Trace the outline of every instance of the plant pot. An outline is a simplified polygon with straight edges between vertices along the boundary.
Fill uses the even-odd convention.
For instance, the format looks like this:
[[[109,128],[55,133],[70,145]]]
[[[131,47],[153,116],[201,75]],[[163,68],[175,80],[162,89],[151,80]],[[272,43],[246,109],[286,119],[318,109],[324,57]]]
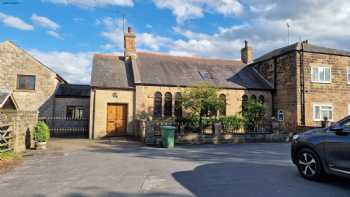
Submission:
[[[37,150],[46,150],[47,148],[47,142],[37,142],[35,143],[36,147],[35,145],[36,149]]]

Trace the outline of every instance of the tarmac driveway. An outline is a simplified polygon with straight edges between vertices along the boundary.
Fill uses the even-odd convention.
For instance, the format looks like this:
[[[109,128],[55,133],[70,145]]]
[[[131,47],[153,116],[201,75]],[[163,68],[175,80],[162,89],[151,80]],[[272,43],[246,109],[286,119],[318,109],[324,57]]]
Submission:
[[[35,196],[40,197],[51,196],[80,197],[95,196],[99,197],[110,196],[126,197],[133,196],[147,196],[186,197],[190,196],[237,197],[307,197],[311,196],[326,197],[336,196],[341,197],[350,196],[350,181],[342,179],[333,178],[329,181],[322,183],[307,181],[301,178],[290,160],[289,144],[280,143],[266,144],[243,144],[209,145],[179,146],[174,149],[163,149],[143,146],[137,142],[124,140],[91,142],[87,140],[52,140],[49,151],[32,155],[28,153],[23,164],[12,172],[0,176],[0,197],[25,196]]]

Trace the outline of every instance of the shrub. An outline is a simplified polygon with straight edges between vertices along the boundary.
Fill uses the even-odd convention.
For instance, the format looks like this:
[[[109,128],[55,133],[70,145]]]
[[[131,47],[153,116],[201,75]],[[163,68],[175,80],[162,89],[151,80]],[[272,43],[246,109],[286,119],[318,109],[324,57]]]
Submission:
[[[257,124],[262,122],[266,113],[266,111],[264,105],[259,102],[249,100],[241,113],[243,117],[244,121],[244,127],[250,131],[252,131],[256,128],[255,127]]]
[[[242,124],[243,121],[241,117],[237,116],[233,115],[235,116],[230,116],[220,117],[219,121],[222,125],[224,131],[227,132],[233,132],[239,130],[241,128]]]
[[[45,122],[41,121],[40,121],[36,124],[35,129],[34,136],[34,140],[38,142],[47,142],[49,140],[50,136],[50,131],[48,127]]]

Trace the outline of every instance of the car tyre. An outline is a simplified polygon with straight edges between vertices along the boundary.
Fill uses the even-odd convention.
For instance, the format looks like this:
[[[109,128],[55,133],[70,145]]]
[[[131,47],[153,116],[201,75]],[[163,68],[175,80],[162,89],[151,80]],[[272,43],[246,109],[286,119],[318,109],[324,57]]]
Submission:
[[[296,162],[299,172],[303,177],[307,179],[316,181],[320,181],[323,175],[322,165],[320,160],[317,154],[312,150],[308,148],[304,148],[300,150],[299,150],[296,156]]]

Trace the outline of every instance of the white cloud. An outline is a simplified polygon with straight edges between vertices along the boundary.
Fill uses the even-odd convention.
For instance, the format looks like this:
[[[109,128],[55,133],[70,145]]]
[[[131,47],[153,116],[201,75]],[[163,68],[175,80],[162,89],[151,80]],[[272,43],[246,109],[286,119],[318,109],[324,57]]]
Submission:
[[[122,50],[124,45],[124,42],[123,19],[118,18],[116,19],[110,17],[106,17],[101,20],[97,20],[97,25],[102,25],[104,29],[101,34],[103,37],[107,39],[110,43],[105,44],[101,47],[106,50],[111,49],[113,49],[113,47]],[[136,33],[136,43],[138,47],[146,50],[150,50],[149,49],[158,51],[159,50],[161,46],[165,46],[171,40],[168,38],[152,34],[145,32],[143,33]],[[125,23],[127,23],[126,20]]]
[[[243,40],[248,40],[251,44],[254,50],[255,57],[279,47],[282,47],[288,44],[288,36],[286,23],[290,23],[290,43],[308,39],[311,43],[328,47],[350,50],[350,31],[347,30],[350,25],[349,17],[350,19],[350,2],[345,0],[328,1],[324,0],[314,0],[310,1],[306,0],[286,1],[260,0],[247,0],[245,3],[247,9],[238,17],[241,22],[241,24],[224,27],[219,27],[214,34],[208,34],[192,31],[184,25],[173,28],[173,31],[183,36],[183,38],[174,40],[167,46],[168,52],[174,54],[197,55],[207,57],[215,57],[237,59],[240,57],[240,49],[243,45]]]
[[[48,2],[57,4],[68,5],[73,5],[78,6],[84,8],[107,7],[105,6],[126,6],[130,7],[134,5],[133,0],[41,0],[44,2]]]
[[[168,1],[154,0],[155,4],[160,8],[171,9],[179,22],[193,18],[203,17],[205,13],[212,12],[220,13],[224,15],[235,15],[237,20],[241,22],[235,25],[218,27],[213,33],[205,33],[198,31],[193,31],[184,23],[180,23],[172,30],[179,35],[175,38],[161,36],[153,33],[145,32],[137,32],[137,42],[139,50],[143,50],[164,51],[172,54],[233,59],[240,59],[240,50],[243,45],[244,40],[248,40],[253,48],[255,58],[276,48],[284,46],[288,44],[287,30],[286,23],[290,23],[290,43],[308,39],[311,43],[323,46],[350,50],[350,33],[347,29],[350,24],[350,11],[350,1],[344,0],[327,1],[325,0],[305,0],[285,1],[263,0],[248,0],[244,2],[244,6],[239,5],[235,11],[232,9],[226,10],[227,6],[223,8],[220,3],[234,1],[188,0],[189,1],[180,0]],[[110,49],[112,45],[122,51],[123,41],[122,20],[109,18],[99,22],[104,25],[104,30],[102,34],[109,42],[105,47]]]
[[[181,23],[186,20],[203,17],[205,12],[211,13],[212,12],[222,14],[225,16],[231,16],[240,15],[243,11],[243,5],[237,0],[170,0],[172,1],[166,0],[152,0],[158,8],[165,9],[170,9],[175,16],[176,16],[177,22]]]
[[[20,30],[29,31],[34,29],[35,28],[31,25],[25,22],[21,19],[17,17],[12,16],[4,14],[5,13],[0,12],[0,21],[4,24],[10,27],[12,27]]]
[[[60,40],[63,40],[63,37],[58,33],[54,31],[49,30],[49,31],[46,32],[47,34],[51,36]]]
[[[59,74],[70,83],[75,83],[88,84],[90,83],[91,67],[92,62],[93,52],[84,52],[74,53],[62,51],[50,51],[48,52],[35,49],[28,50],[32,55]]]
[[[54,30],[56,30],[61,27],[60,26],[60,25],[46,17],[42,16],[40,16],[34,13],[31,17],[31,19],[33,22],[35,24],[48,29],[56,31]]]

